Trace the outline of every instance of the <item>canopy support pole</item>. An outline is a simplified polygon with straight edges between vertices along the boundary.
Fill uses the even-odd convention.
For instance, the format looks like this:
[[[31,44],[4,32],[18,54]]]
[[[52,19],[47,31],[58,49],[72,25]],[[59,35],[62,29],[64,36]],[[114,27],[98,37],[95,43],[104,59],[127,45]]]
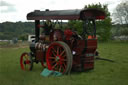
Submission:
[[[40,29],[40,20],[35,20],[35,42],[38,42],[39,41]]]

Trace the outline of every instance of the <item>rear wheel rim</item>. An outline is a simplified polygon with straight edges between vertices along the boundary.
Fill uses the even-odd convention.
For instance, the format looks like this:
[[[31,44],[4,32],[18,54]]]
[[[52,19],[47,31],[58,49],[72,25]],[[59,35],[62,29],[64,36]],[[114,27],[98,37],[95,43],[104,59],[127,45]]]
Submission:
[[[66,47],[68,46],[64,44],[66,43],[61,42],[58,42],[56,43],[51,44],[49,48],[48,49],[46,59],[49,71],[50,70],[52,70],[57,71],[63,73],[63,74],[68,72],[71,68],[72,64],[71,66],[72,62],[71,60],[72,58],[72,57],[70,52],[70,49],[65,49],[70,47]],[[70,57],[71,57],[70,59],[69,57]],[[70,56],[69,55],[70,54]]]

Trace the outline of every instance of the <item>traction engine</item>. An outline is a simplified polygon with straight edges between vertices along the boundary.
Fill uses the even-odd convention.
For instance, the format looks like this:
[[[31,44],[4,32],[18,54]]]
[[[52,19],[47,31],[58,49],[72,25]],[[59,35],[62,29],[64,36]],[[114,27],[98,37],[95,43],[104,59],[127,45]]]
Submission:
[[[35,41],[30,44],[30,51],[31,52],[27,53],[26,52],[21,55],[20,61],[21,69],[24,70],[32,70],[34,61],[36,63],[41,63],[42,66],[51,70],[57,71],[62,73],[65,74],[69,73],[71,71],[84,71],[95,68],[94,67],[94,57],[96,53],[97,46],[96,27],[95,20],[99,19],[103,19],[105,18],[105,14],[103,11],[96,9],[86,9],[82,10],[62,10],[48,11],[50,10],[42,11],[36,10],[36,11],[28,13],[27,15],[27,19],[30,20],[35,20]],[[61,30],[64,28],[62,27],[64,23],[61,22],[64,20],[76,20],[81,22],[83,26],[83,30],[82,34],[78,34],[78,33],[68,28],[65,28],[65,30]],[[61,29],[56,29],[56,25],[60,25],[59,28]],[[41,20],[43,20],[43,25],[39,24],[41,23]],[[42,27],[43,31],[41,33],[41,29]]]

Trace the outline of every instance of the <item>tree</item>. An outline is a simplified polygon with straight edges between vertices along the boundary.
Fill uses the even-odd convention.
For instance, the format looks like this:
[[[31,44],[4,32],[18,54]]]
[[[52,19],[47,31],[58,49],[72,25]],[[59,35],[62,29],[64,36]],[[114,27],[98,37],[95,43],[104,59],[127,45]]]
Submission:
[[[83,29],[82,31],[83,26],[82,28],[83,24],[82,26],[83,22],[81,21],[76,21],[72,20],[68,22],[68,27],[69,27],[73,30],[78,32],[78,34],[82,34],[82,33]]]
[[[106,17],[105,20],[100,21],[102,20],[97,20],[96,23],[97,33],[96,31],[98,38],[99,36],[99,40],[102,41],[106,41],[110,39],[111,33],[111,25],[112,27],[111,23],[110,12],[108,10],[108,6],[107,5],[103,5],[99,3],[97,4],[85,5],[84,9],[89,8],[96,8],[101,10],[105,12],[106,13]],[[81,27],[82,29],[82,23],[83,25],[82,21],[69,21],[69,25],[71,28],[75,28],[75,30],[79,31],[77,32],[81,34],[82,30]]]
[[[11,22],[2,22],[4,23],[0,23],[0,40],[2,40],[6,39],[10,40],[14,38],[18,38],[19,37],[21,39],[26,40],[26,37],[24,37],[25,35],[23,34],[34,34],[34,22],[15,22],[17,23]]]
[[[116,25],[117,23],[120,24],[128,24],[128,1],[124,0],[123,1],[115,7],[117,8],[115,9],[113,14]]]
[[[99,37],[99,40],[102,41],[106,41],[110,39],[111,35],[111,30],[112,26],[111,23],[112,19],[110,17],[110,12],[108,10],[108,5],[107,4],[103,5],[100,3],[97,4],[87,5],[86,4],[84,8],[86,9],[87,8],[96,8],[101,10],[105,12],[106,16],[105,20],[99,21],[101,20],[96,21],[96,24],[97,32],[96,32]]]
[[[21,36],[17,39],[21,40],[26,41],[28,40],[28,34],[24,34],[20,35]]]
[[[113,13],[114,22],[116,27],[113,28],[113,35],[118,36],[128,36],[128,1],[127,0],[123,0],[120,4],[117,5]]]

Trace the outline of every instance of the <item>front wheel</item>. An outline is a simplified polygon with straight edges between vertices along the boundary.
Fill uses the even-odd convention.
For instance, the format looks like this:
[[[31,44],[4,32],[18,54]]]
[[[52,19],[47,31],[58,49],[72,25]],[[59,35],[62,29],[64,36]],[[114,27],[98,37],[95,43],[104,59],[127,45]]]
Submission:
[[[33,66],[33,64],[32,57],[30,53],[23,53],[20,58],[20,65],[22,70],[32,70]]]
[[[52,70],[60,72],[64,74],[66,74],[70,72],[72,67],[72,55],[71,51],[69,47],[66,43],[59,41],[55,42],[53,42],[49,47],[46,54],[46,59],[47,65],[49,70]]]

